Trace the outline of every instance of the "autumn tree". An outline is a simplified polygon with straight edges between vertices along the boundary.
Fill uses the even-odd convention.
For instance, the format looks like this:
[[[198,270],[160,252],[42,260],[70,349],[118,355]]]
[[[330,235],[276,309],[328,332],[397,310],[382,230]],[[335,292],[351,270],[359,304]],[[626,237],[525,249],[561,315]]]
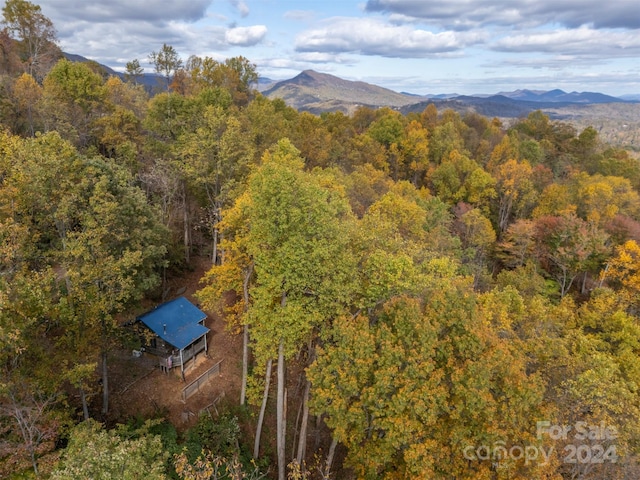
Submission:
[[[84,345],[90,346],[91,354],[96,358],[96,349],[103,363],[104,411],[108,408],[107,354],[117,336],[113,316],[159,283],[158,268],[163,262],[165,253],[164,230],[158,222],[157,212],[149,205],[143,192],[133,184],[132,178],[122,167],[99,158],[86,159],[56,134],[48,134],[36,138],[5,144],[4,149],[13,163],[10,174],[4,181],[10,189],[14,217],[39,241],[28,244],[27,264],[38,270],[51,266],[59,270],[60,296],[64,303],[56,314],[57,321],[64,325],[69,338],[76,338]],[[87,352],[81,345],[70,343],[76,353]]]
[[[125,68],[125,77],[126,81],[131,82],[137,84],[139,80],[144,74],[144,69],[142,68],[138,59],[135,59],[126,63]]]
[[[634,218],[639,218],[640,212],[639,206],[640,200],[638,193],[632,186],[628,179],[617,176],[604,176],[597,174],[590,176],[583,171],[572,176],[567,183],[570,192],[574,195],[577,208],[576,213],[583,219],[601,226],[611,220],[619,213]]]
[[[330,143],[331,139],[331,135],[324,125],[320,118],[307,112],[301,112],[296,123],[296,127],[292,133],[290,140],[299,149],[308,169],[319,167],[325,168],[329,166],[330,151],[326,148]]]
[[[519,162],[513,159],[509,159],[495,168],[494,175],[498,200],[497,211],[497,223],[498,227],[501,232],[505,231],[511,222],[513,218],[522,218],[528,216],[532,210],[537,199],[537,193],[531,178],[533,171],[531,167],[527,161]]]
[[[550,216],[542,217],[536,220],[535,231],[536,248],[535,255],[547,274],[557,281],[560,288],[560,295],[564,296],[568,293],[577,277],[589,271],[597,272],[607,253],[606,236],[602,231],[573,215],[565,216]]]
[[[447,256],[457,258],[459,244],[450,232],[452,218],[446,204],[423,189],[418,190],[407,182],[400,182],[392,185],[388,192],[370,206],[358,226],[358,234],[354,241],[354,245],[361,250],[362,256],[377,248],[386,252],[408,256],[415,265],[422,265],[431,258]]]
[[[228,90],[231,94],[235,105],[245,107],[255,97],[258,79],[258,75],[256,65],[252,63],[245,57],[239,56],[225,59],[225,61],[220,65],[219,72],[221,86]]]
[[[156,211],[148,204],[142,191],[133,185],[127,173],[113,166],[97,161],[87,166],[85,173],[91,181],[88,192],[88,205],[79,218],[81,227],[68,233],[68,248],[62,256],[72,289],[69,293],[75,305],[82,306],[83,314],[88,322],[87,328],[98,330],[103,383],[103,413],[107,414],[109,399],[107,364],[107,355],[114,342],[116,325],[113,315],[120,312],[133,301],[140,299],[144,293],[158,286],[160,281],[159,268],[163,263],[166,250],[164,243],[164,231],[159,223]]]
[[[0,29],[0,67],[7,75],[14,76],[24,72],[21,60],[17,50],[15,40],[10,35],[6,28],[4,29]]]
[[[277,99],[271,100],[263,96],[259,96],[246,107],[245,111],[250,128],[251,134],[251,138],[254,144],[256,155],[256,162],[259,161],[264,151],[270,148],[280,140],[285,137],[289,138],[299,113],[292,108],[287,106],[282,99]]]
[[[285,361],[291,358],[322,324],[340,313],[349,298],[351,264],[347,246],[349,238],[345,228],[349,215],[348,207],[338,191],[321,186],[316,178],[303,172],[299,153],[287,140],[283,140],[271,151],[265,154],[262,165],[250,178],[248,188],[251,201],[248,211],[250,229],[248,233],[248,250],[255,264],[256,283],[251,291],[251,304],[248,317],[253,334],[254,353],[264,360],[277,357],[277,445],[279,478],[284,479],[286,466],[285,445]]]
[[[401,143],[401,151],[404,158],[402,163],[407,171],[407,179],[410,179],[416,187],[421,186],[424,181],[424,177],[428,169],[429,163],[429,149],[428,132],[419,122],[414,120],[407,125],[406,130],[406,134]]]
[[[535,246],[534,236],[535,232],[535,223],[530,220],[520,219],[510,225],[504,233],[500,242],[497,246],[496,255],[507,267],[512,268],[523,266],[527,261],[532,259]]]
[[[98,149],[105,157],[113,159],[130,170],[134,175],[139,170],[138,157],[141,141],[141,122],[132,111],[120,107],[116,107],[113,112],[100,118],[95,121],[94,126],[95,139]]]
[[[93,122],[103,114],[105,109],[105,92],[103,78],[86,65],[79,62],[73,62],[63,59],[58,62],[48,73],[43,83],[43,100],[46,113],[46,130],[54,130],[80,148],[86,148],[92,140],[93,128]]]
[[[166,226],[171,227],[174,237],[175,256],[183,256],[185,262],[189,263],[192,247],[192,236],[196,223],[193,212],[199,207],[194,201],[187,177],[189,165],[185,165],[185,158],[200,156],[201,160],[195,162],[204,168],[214,168],[205,164],[208,152],[194,150],[196,144],[192,141],[198,134],[192,134],[199,131],[201,136],[212,127],[207,125],[214,114],[205,116],[204,112],[209,107],[220,107],[224,110],[231,103],[229,99],[222,97],[210,97],[204,92],[200,95],[189,97],[172,91],[156,94],[150,101],[142,124],[151,134],[146,137],[145,152],[152,157],[141,174],[153,196],[159,200]],[[212,223],[207,221],[206,229],[209,230]],[[215,135],[218,139],[220,133],[216,131]],[[189,147],[186,142],[193,143]],[[211,156],[217,154],[212,151]]]
[[[432,164],[437,166],[444,160],[448,158],[450,153],[455,150],[466,155],[464,148],[464,141],[459,130],[457,129],[455,120],[447,121],[442,120],[431,130],[429,154],[429,159]],[[425,113],[429,108],[428,106]]]
[[[318,361],[308,370],[314,386],[313,404],[316,411],[324,413],[335,438],[348,448],[346,463],[359,478],[393,478],[397,475],[419,478],[454,476],[458,478],[479,478],[495,471],[490,462],[468,462],[462,453],[466,445],[490,444],[500,439],[507,443],[525,437],[531,430],[530,419],[541,400],[541,384],[535,376],[527,377],[524,357],[513,344],[501,340],[491,330],[476,303],[476,299],[465,282],[451,278],[436,280],[433,276],[423,295],[414,298],[403,296],[392,298],[373,314],[340,318],[331,332],[331,340],[319,350]],[[527,468],[522,464],[509,466],[512,478],[528,478]]]
[[[328,160],[328,164],[338,166],[345,172],[351,171],[352,165],[349,159],[352,141],[356,133],[351,117],[341,112],[325,112],[320,115],[323,125],[326,130],[330,134],[329,143],[322,148],[327,152]]]
[[[258,79],[256,66],[243,56],[229,58],[223,61],[218,61],[208,56],[203,58],[193,55],[186,60],[184,67],[177,71],[179,78],[175,83],[179,83],[182,92],[187,95],[196,95],[206,90],[212,91],[224,91],[228,93],[233,104],[239,107],[246,107],[256,94],[254,90]]]
[[[370,206],[378,200],[389,190],[393,183],[383,171],[377,169],[368,163],[363,165],[355,167],[353,171],[349,175],[342,179],[352,210],[357,216],[362,217]]]
[[[532,216],[535,218],[546,216],[567,215],[576,214],[577,206],[568,186],[560,183],[551,183],[543,189],[538,200],[538,205],[533,209]]]
[[[13,459],[13,470],[23,470],[30,464],[35,474],[39,474],[41,457],[55,449],[56,442],[67,419],[65,414],[59,409],[62,399],[59,389],[62,382],[61,374],[53,373],[54,362],[40,344],[57,296],[53,272],[49,269],[39,272],[29,272],[22,267],[18,272],[3,271],[0,284],[0,430],[3,436],[1,459],[7,456]],[[0,474],[4,474],[6,466],[0,463]]]
[[[614,286],[620,288],[620,294],[635,307],[638,303],[637,299],[640,288],[640,247],[636,241],[632,240],[628,240],[622,245],[616,247],[613,257],[609,261],[601,273],[601,281],[606,280]]]
[[[176,145],[176,158],[180,161],[184,177],[207,210],[210,220],[207,225],[213,239],[212,262],[218,262],[218,247],[219,233],[217,224],[222,219],[222,209],[230,206],[243,188],[254,155],[253,146],[248,140],[246,128],[237,117],[229,114],[216,105],[204,108],[202,124],[192,133],[185,134]]]
[[[42,80],[50,66],[62,56],[57,44],[56,32],[51,20],[42,13],[40,6],[25,0],[7,0],[2,10],[5,28],[18,42],[20,49],[20,56],[25,66],[25,72],[37,79]]]
[[[607,176],[611,175],[620,176],[628,179],[637,191],[640,187],[640,166],[635,158],[626,150],[620,148],[608,147],[603,152],[598,158],[597,166],[587,167],[587,171],[592,174],[597,173]]]
[[[486,267],[485,263],[487,255],[492,247],[496,239],[496,235],[489,219],[478,209],[465,204],[459,204],[455,209],[456,219],[452,227],[453,231],[458,234],[464,250],[463,261],[469,268],[474,277],[474,286],[477,287],[481,285],[481,281],[484,276]]]
[[[149,54],[149,60],[154,66],[156,73],[165,78],[165,88],[168,93],[170,91],[171,79],[182,66],[182,60],[174,47],[165,43],[159,51]]]
[[[405,134],[404,119],[400,114],[389,109],[384,109],[377,113],[377,118],[374,122],[370,124],[367,130],[367,135],[377,141],[385,150],[390,173],[394,180],[398,180],[403,170],[403,160],[400,153],[400,146]]]
[[[220,246],[224,256],[224,262],[213,264],[201,280],[203,286],[196,294],[206,308],[223,313],[230,329],[234,330],[237,326],[242,326],[243,334],[242,374],[240,398],[240,404],[244,406],[246,399],[249,364],[250,334],[247,314],[250,304],[250,288],[254,279],[254,264],[248,250],[248,227],[247,210],[250,205],[250,197],[245,193],[235,200],[234,204],[224,211],[223,217],[218,225],[222,236]],[[229,301],[228,296],[229,292],[233,293],[233,299]]]
[[[567,295],[557,302],[550,302],[534,290],[541,290],[523,276],[527,274],[535,276],[535,269],[528,266],[518,267],[520,276],[515,282],[483,295],[484,310],[488,313],[500,335],[515,340],[528,358],[528,369],[544,380],[545,386],[541,417],[552,424],[571,426],[571,432],[566,439],[557,438],[550,444],[558,454],[558,461],[551,461],[555,475],[559,478],[582,477],[586,479],[613,478],[619,475],[634,475],[634,456],[637,449],[637,422],[635,417],[638,407],[637,397],[633,393],[638,370],[636,366],[637,324],[625,311],[627,302],[611,289],[593,289],[589,299],[577,306],[572,296]],[[603,448],[603,460],[599,463],[563,462],[563,454],[573,448],[582,449]],[[615,429],[615,438],[594,434],[593,429],[597,425]],[[575,434],[578,422],[591,428],[591,435],[582,437]],[[524,286],[530,292],[518,297],[513,292],[517,282],[518,291],[525,292],[520,287]],[[604,452],[613,445],[607,457]],[[547,440],[551,440],[548,435],[542,434]]]
[[[42,129],[42,109],[41,102],[43,90],[33,77],[25,73],[16,80],[13,86],[13,94],[19,114],[19,122],[22,124],[16,127],[17,133],[23,133],[34,136],[36,132]]]
[[[116,477],[125,480],[147,479],[158,480],[166,480],[164,462],[168,455],[164,450],[160,437],[149,432],[152,423],[148,422],[140,429],[131,431],[122,425],[112,430],[107,430],[96,421],[89,420],[76,426],[71,432],[69,442],[63,453],[61,463],[50,477],[55,480],[69,480],[79,478],[107,479]]]
[[[451,150],[446,157],[441,159],[441,163],[430,170],[427,177],[435,192],[440,199],[452,205],[462,202],[468,203],[481,208],[488,208],[489,201],[496,196],[495,185],[495,179],[476,162],[471,159],[465,154],[457,150]]]

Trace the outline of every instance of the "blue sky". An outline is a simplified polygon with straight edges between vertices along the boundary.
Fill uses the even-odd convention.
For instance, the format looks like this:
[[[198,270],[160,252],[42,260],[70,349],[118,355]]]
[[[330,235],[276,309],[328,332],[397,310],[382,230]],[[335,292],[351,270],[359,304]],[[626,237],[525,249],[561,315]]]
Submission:
[[[305,1],[279,0],[127,0],[94,1],[80,0],[34,0],[57,27],[60,46],[67,52],[82,55],[121,71],[129,60],[138,59],[147,72],[153,71],[147,56],[165,43],[173,46],[184,61],[191,55],[208,56],[218,60],[241,55],[255,64],[260,75],[278,80],[290,78],[307,68],[351,80],[360,80],[396,90],[420,94],[455,93],[463,94],[490,93],[526,88],[537,90],[596,91],[613,95],[640,94],[640,16],[638,0],[377,0],[352,1],[346,0]]]

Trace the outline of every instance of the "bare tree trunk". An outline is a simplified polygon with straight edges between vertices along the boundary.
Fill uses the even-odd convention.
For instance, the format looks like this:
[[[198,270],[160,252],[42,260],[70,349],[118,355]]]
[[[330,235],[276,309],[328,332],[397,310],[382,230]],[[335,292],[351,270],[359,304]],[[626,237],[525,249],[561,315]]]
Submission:
[[[248,375],[249,351],[249,325],[245,323],[243,330],[243,337],[242,374],[240,400],[240,405],[244,405],[246,400],[246,391]],[[243,281],[243,290],[244,310],[247,311],[249,304],[249,295],[248,286],[253,270],[253,263],[246,269]]]
[[[38,447],[40,443],[39,438],[40,436],[34,418],[36,418],[40,415],[32,415],[29,408],[22,408],[18,405],[16,400],[12,394],[12,399],[14,404],[12,415],[19,427],[27,450],[28,450],[33,469],[36,477],[39,475],[39,471],[37,462],[36,453]],[[37,407],[32,411],[38,412]]]
[[[246,397],[247,381],[248,373],[249,351],[249,325],[245,323],[243,330],[243,342],[242,365],[242,375],[241,384],[240,401],[240,405],[244,405],[246,402]]]
[[[322,416],[320,415],[316,415],[315,417],[314,438],[314,443],[313,450],[316,451],[319,449],[321,438],[321,434]]]
[[[507,229],[508,225],[508,221],[512,210],[513,199],[510,195],[506,198],[502,198],[500,201],[499,210],[499,227],[501,232],[503,232]]]
[[[294,423],[294,427],[291,438],[291,449],[292,455],[295,455],[297,451],[298,438],[300,419],[302,415],[303,404],[302,400],[298,406],[296,417]],[[300,373],[299,380],[294,393],[293,398],[299,398],[299,391],[301,386],[304,382],[303,377],[303,373]]]
[[[330,479],[330,472],[336,448],[338,443],[335,437],[333,437],[332,442],[330,446],[325,464],[325,467],[323,475],[323,479]]]
[[[604,282],[609,269],[609,263],[607,262],[606,266],[605,264],[605,269],[601,272],[600,276],[599,287],[602,287],[603,283]]]
[[[87,403],[86,394],[83,388],[80,388],[80,395],[82,403],[83,415],[85,421],[89,419],[88,405]]]
[[[285,388],[284,384],[285,380],[284,342],[282,337],[279,342],[278,353],[277,378],[277,446],[278,468],[278,480],[286,480],[286,458],[285,451],[286,429],[285,404]]]
[[[102,365],[103,399],[102,413],[105,417],[108,412],[109,399],[108,378],[107,357],[107,353],[106,351],[102,353]]]
[[[37,461],[35,454],[35,450],[31,450],[31,453],[30,453],[33,469],[36,476],[37,478],[39,475],[39,471]]]
[[[190,228],[189,224],[188,203],[187,192],[186,185],[183,185],[183,216],[184,238],[184,246],[185,260],[188,265],[190,258]]]
[[[12,417],[18,428],[22,437],[24,446],[22,450],[28,452],[35,475],[39,477],[39,472],[37,455],[39,446],[44,442],[53,438],[55,429],[52,429],[47,426],[45,417],[46,411],[56,400],[56,396],[52,395],[42,398],[38,398],[38,396],[28,394],[21,398],[16,392],[11,389],[6,394],[11,403],[4,405],[0,405],[0,416],[5,416]]]
[[[268,397],[271,378],[272,366],[272,361],[273,360],[269,359],[266,366],[265,381],[265,386],[264,391],[263,398],[257,424],[256,430],[256,434],[254,442],[253,458],[257,459],[259,455],[259,451],[261,434],[264,418]]]
[[[29,127],[30,136],[33,137],[35,136],[35,132],[34,125],[32,107],[31,103],[29,103],[27,110],[27,115]]]
[[[297,449],[297,454],[296,461],[301,466],[305,459],[306,444],[307,434],[307,429],[309,412],[309,408],[308,401],[310,392],[311,382],[308,380],[306,380],[305,388],[302,401],[302,406],[303,410]]]
[[[218,251],[218,230],[217,223],[213,228],[213,240],[212,257],[211,262],[212,260],[212,265],[216,265],[217,263]]]

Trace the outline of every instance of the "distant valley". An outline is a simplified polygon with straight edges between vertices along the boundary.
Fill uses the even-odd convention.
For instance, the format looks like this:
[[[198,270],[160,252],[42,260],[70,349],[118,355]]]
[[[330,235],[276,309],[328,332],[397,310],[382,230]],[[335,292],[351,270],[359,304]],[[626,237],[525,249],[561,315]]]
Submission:
[[[280,98],[288,105],[298,110],[318,114],[325,112],[340,111],[349,114],[359,107],[379,108],[390,107],[404,114],[423,111],[428,104],[432,103],[440,110],[451,109],[461,114],[473,112],[489,117],[495,117],[507,124],[517,118],[523,117],[536,110],[540,110],[553,119],[569,122],[579,130],[591,125],[598,130],[602,140],[627,149],[640,158],[640,94],[619,98],[595,92],[565,92],[559,89],[544,91],[521,89],[511,92],[500,92],[493,95],[482,94],[474,95],[441,94],[423,95],[395,91],[364,82],[347,80],[328,74],[305,70],[293,78],[276,82],[266,78],[260,78],[257,88],[262,94],[271,99]],[[161,78],[152,73],[146,73],[138,80],[150,91],[159,86]],[[79,55],[64,54],[71,61],[90,61]],[[102,66],[107,74],[123,77],[123,75],[106,66]]]
[[[296,109],[317,112],[341,110],[347,112],[358,106],[380,107],[385,106],[411,111],[419,110],[428,103],[442,104],[457,110],[473,110],[485,115],[503,117],[517,117],[532,110],[578,104],[585,105],[609,103],[637,103],[634,98],[625,99],[594,92],[565,92],[559,89],[547,91],[537,91],[525,89],[494,94],[463,95],[451,94],[418,95],[405,92],[400,93],[395,91],[360,81],[350,81],[328,74],[305,70],[292,79],[275,82],[263,78],[257,87],[268,98],[282,98],[288,104]]]
[[[540,109],[551,118],[571,123],[579,130],[591,125],[598,130],[602,139],[614,145],[626,148],[638,155],[640,151],[640,103],[636,97],[620,98],[594,92],[567,92],[557,89],[548,91],[518,90],[511,92],[501,92],[494,95],[476,95],[472,96],[440,94],[424,96],[399,92],[363,82],[348,81],[332,75],[306,70],[291,79],[275,82],[263,79],[258,87],[267,98],[281,98],[291,107],[316,114],[332,111],[352,112],[360,106],[373,108],[388,107],[396,109],[404,114],[423,111],[428,104],[432,103],[440,110],[451,109],[462,114],[473,112],[490,117],[497,117],[506,123]]]

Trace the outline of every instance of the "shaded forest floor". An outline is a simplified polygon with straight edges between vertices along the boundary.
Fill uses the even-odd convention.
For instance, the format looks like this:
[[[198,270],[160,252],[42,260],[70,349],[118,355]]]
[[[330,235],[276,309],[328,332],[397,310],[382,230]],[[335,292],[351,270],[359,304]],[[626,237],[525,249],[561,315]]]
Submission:
[[[157,357],[145,353],[139,358],[134,357],[131,350],[122,350],[112,353],[109,361],[110,401],[109,423],[126,423],[132,419],[165,418],[182,434],[196,423],[200,412],[209,409],[212,414],[217,410],[238,406],[241,386],[242,354],[242,334],[230,332],[224,319],[213,312],[207,311],[206,326],[212,331],[208,336],[208,356],[200,353],[195,362],[189,360],[185,374],[185,381],[181,380],[179,368],[174,368],[168,375],[159,368]],[[289,408],[287,442],[287,449],[293,451],[297,436],[303,385],[301,377],[303,366],[294,359],[289,364],[287,383]],[[210,265],[210,260],[205,257],[192,259],[192,270],[169,281],[170,292],[167,301],[183,295],[198,306],[194,294],[201,286],[199,282]],[[309,420],[307,443],[307,467],[314,471],[323,464],[331,439],[327,427],[313,415]],[[275,378],[274,374],[262,435],[261,457],[275,463]],[[222,359],[221,371],[200,387],[199,391],[183,402],[181,393],[186,386],[215,364]],[[249,407],[249,414],[240,424],[246,447],[252,446],[258,407]],[[342,463],[345,452],[339,446],[334,462],[334,468]],[[99,411],[100,395],[94,395],[94,408]],[[273,465],[270,470],[272,474],[277,470]],[[155,304],[148,304],[147,309],[153,308]],[[337,474],[344,474],[338,466]]]
[[[194,361],[187,362],[184,382],[181,378],[179,368],[174,368],[169,374],[165,373],[159,368],[157,357],[145,353],[139,358],[134,357],[131,350],[123,350],[113,353],[109,365],[109,376],[111,397],[109,418],[116,422],[125,422],[132,418],[164,417],[180,431],[192,426],[197,419],[199,412],[212,404],[215,400],[226,399],[233,402],[239,397],[241,381],[241,365],[242,337],[229,333],[223,319],[211,312],[207,312],[206,326],[212,331],[208,334],[208,357],[201,352]],[[208,258],[196,258],[192,261],[193,269],[179,278],[173,278],[168,282],[171,289],[167,300],[183,295],[197,305],[198,301],[192,295],[202,286],[198,283],[211,264]],[[209,369],[222,359],[220,374],[212,377],[200,387],[200,390],[185,401],[182,400],[182,391],[187,385]]]

